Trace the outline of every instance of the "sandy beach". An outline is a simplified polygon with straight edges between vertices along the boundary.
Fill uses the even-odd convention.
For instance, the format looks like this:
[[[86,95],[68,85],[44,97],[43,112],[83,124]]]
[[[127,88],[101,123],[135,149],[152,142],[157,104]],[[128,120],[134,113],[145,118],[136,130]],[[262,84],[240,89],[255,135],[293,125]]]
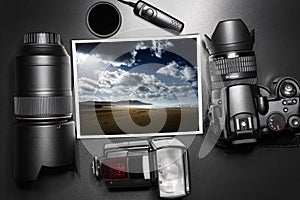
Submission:
[[[80,109],[80,117],[81,135],[103,135],[130,134],[153,133],[164,133],[182,131],[182,132],[191,131],[198,131],[198,108],[194,107],[180,108],[156,108],[152,109],[140,108],[133,108],[114,106],[104,106],[100,108],[88,109]]]

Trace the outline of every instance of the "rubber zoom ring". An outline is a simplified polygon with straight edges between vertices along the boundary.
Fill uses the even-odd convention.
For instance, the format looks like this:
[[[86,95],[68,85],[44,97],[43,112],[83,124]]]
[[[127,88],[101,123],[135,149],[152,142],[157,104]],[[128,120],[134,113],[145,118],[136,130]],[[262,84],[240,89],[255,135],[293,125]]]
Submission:
[[[233,73],[238,73],[256,71],[256,59],[254,55],[252,56],[246,56],[231,58],[213,58],[209,63],[209,65],[211,76],[221,75],[225,75]]]
[[[15,115],[25,117],[39,117],[64,116],[71,115],[72,113],[72,97],[70,96],[62,96],[58,97],[15,97],[14,99],[14,103]]]

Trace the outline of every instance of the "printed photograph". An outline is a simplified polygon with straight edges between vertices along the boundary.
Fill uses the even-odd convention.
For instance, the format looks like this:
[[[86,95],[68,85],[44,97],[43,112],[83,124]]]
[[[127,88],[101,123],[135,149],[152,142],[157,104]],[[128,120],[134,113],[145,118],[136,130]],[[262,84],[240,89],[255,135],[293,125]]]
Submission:
[[[198,68],[199,58],[198,47],[199,35],[191,35],[185,37],[181,36],[159,39],[127,40],[78,40],[72,41],[73,51],[74,74],[76,119],[78,138],[85,138],[119,137],[133,136],[183,134],[196,134],[201,132],[202,128],[201,88],[198,86],[201,79],[200,69]]]

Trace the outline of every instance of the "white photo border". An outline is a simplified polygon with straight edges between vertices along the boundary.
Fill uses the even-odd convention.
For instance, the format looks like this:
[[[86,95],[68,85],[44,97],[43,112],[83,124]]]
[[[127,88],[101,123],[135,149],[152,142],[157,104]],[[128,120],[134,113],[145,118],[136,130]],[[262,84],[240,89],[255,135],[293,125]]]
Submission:
[[[98,139],[121,138],[138,138],[140,137],[167,136],[190,135],[203,134],[203,117],[202,92],[199,92],[203,89],[201,86],[202,81],[201,64],[201,51],[200,53],[201,39],[200,34],[188,34],[190,35],[170,36],[157,37],[137,38],[111,39],[84,39],[78,40],[76,39],[72,40],[72,60],[73,84],[74,88],[73,92],[74,100],[74,110],[73,114],[75,122],[76,128],[76,139]],[[94,43],[113,42],[119,42],[142,41],[157,40],[180,39],[190,39],[196,39],[197,47],[197,67],[196,65],[197,70],[198,78],[197,76],[198,82],[198,88],[201,88],[200,90],[198,89],[198,107],[199,131],[174,132],[158,133],[124,134],[108,135],[103,134],[93,135],[82,135],[80,127],[79,100],[78,86],[77,81],[78,76],[77,69],[77,57],[76,44]]]

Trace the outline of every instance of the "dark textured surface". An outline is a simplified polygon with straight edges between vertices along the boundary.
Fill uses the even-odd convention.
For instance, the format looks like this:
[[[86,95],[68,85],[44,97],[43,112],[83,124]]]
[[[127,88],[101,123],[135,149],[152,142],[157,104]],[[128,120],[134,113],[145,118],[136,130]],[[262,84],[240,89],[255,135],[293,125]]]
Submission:
[[[78,39],[95,38],[88,30],[85,23],[85,15],[89,7],[97,1],[92,0],[84,1],[75,0],[55,1],[42,0],[12,1],[1,0],[0,5],[0,82],[1,88],[0,119],[1,128],[0,137],[0,199],[50,199],[71,199],[75,200],[98,199],[158,199],[153,189],[142,191],[109,192],[102,182],[97,182],[93,177],[90,170],[90,163],[92,156],[85,146],[97,147],[94,151],[102,149],[105,140],[88,141],[84,146],[81,141],[77,143],[77,173],[70,171],[52,172],[42,176],[38,181],[29,186],[23,187],[17,186],[12,177],[12,124],[14,120],[13,111],[13,66],[17,48],[21,41],[24,32],[35,31],[53,31],[62,34],[64,44],[70,54],[70,39]],[[268,0],[254,0],[250,1],[232,0],[199,0],[195,1],[169,0],[149,0],[149,2],[186,23],[182,34],[198,33],[211,35],[218,21],[230,18],[242,18],[250,28],[255,28],[256,40],[254,47],[256,52],[258,67],[259,83],[268,84],[275,76],[293,76],[300,80],[300,36],[300,15],[299,11],[300,3],[296,1]],[[300,149],[274,149],[256,148],[250,153],[243,153],[228,154],[221,149],[215,148],[205,159],[199,159],[197,154],[203,137],[199,136],[194,141],[189,150],[190,154],[192,181],[192,194],[186,199],[245,199],[291,199],[300,196],[300,176],[298,172],[300,168]],[[155,27],[134,15],[131,8],[111,0],[121,10],[123,22],[119,31],[113,38],[140,37],[170,35],[170,33]]]

